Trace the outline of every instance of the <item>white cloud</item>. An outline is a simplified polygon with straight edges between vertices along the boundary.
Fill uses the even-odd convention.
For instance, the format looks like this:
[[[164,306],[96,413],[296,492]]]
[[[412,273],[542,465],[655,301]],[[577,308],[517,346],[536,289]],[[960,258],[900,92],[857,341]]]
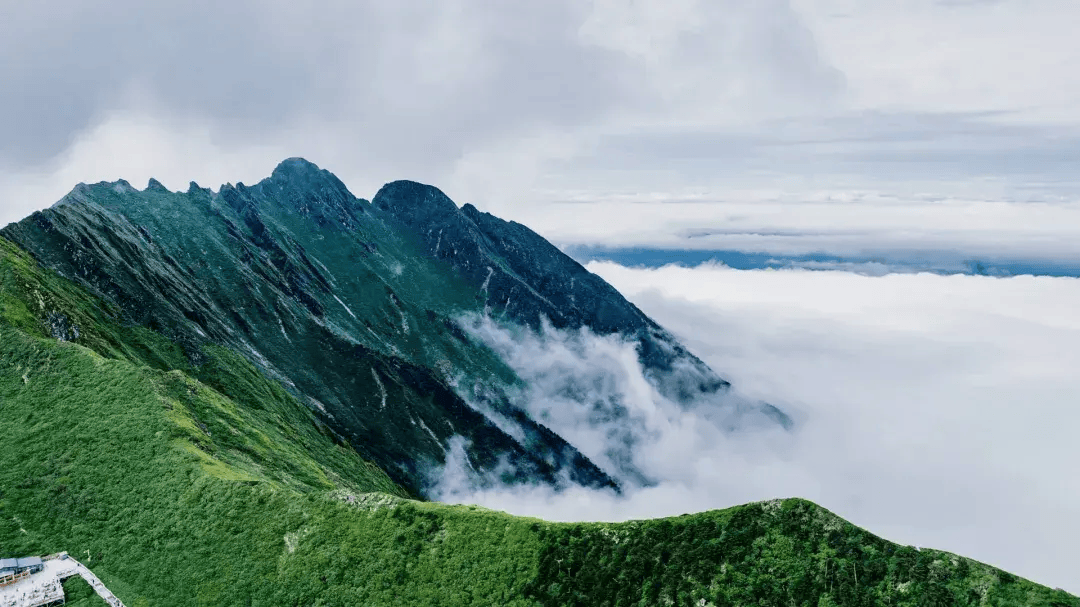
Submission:
[[[1080,119],[1080,80],[1074,74],[1080,54],[1072,24],[1080,19],[1080,6],[1068,0],[973,0],[969,1],[897,0],[886,2],[861,2],[854,0],[794,0],[794,6],[817,34],[823,56],[847,76],[851,107],[882,110],[974,112],[997,111],[1009,113],[1001,119],[1012,122],[1075,123]]]
[[[659,482],[655,487],[631,489],[624,498],[575,488],[557,496],[543,489],[457,493],[452,499],[558,520],[620,520],[718,508],[754,500],[791,496],[806,497],[891,540],[953,551],[993,564],[1045,584],[1077,592],[1072,555],[1080,538],[1080,482],[1075,474],[1073,435],[1080,418],[1074,403],[1080,401],[1080,321],[1074,311],[1080,299],[1080,280],[1040,277],[995,278],[914,274],[871,277],[841,272],[781,271],[738,271],[714,266],[637,270],[600,262],[590,266],[676,335],[748,397],[764,399],[801,415],[800,427],[789,439],[754,431],[725,435],[704,421],[674,410],[653,394],[630,407],[659,416],[637,448],[638,459]],[[605,433],[623,430],[619,424],[560,414],[558,422],[576,427],[559,429],[590,451],[606,444]],[[523,361],[549,350],[523,340],[514,366],[529,370]],[[623,383],[633,385],[633,374],[622,373]]]
[[[678,404],[662,396],[663,387],[641,367],[636,343],[617,335],[599,336],[586,329],[564,332],[545,323],[538,334],[516,326],[504,326],[484,315],[462,318],[462,327],[493,350],[514,369],[527,386],[522,393],[513,395],[512,400],[535,420],[558,433],[626,488],[639,488],[660,479],[669,481],[679,478],[683,462],[706,447],[731,439],[730,428],[779,430],[775,421],[762,415],[755,402],[737,393],[723,392],[701,397],[691,404]],[[668,385],[683,372],[700,379],[695,370],[676,368],[664,378]],[[500,415],[492,418],[506,432]]]
[[[144,115],[124,113],[108,117],[99,125],[78,135],[62,155],[30,172],[0,175],[0,226],[19,219],[58,200],[80,182],[114,181],[123,178],[138,188],[143,188],[152,176],[172,190],[186,190],[190,181],[215,189],[223,183],[247,180],[252,183],[266,176],[288,148],[274,145],[251,145],[229,148],[216,140],[207,125],[189,121],[167,121]]]
[[[632,246],[673,249],[732,250],[793,255],[823,252],[844,256],[894,252],[947,252],[959,257],[972,256],[995,259],[1062,260],[1080,258],[1080,196],[1068,197],[1058,194],[1028,193],[990,190],[986,198],[978,198],[978,186],[972,185],[960,196],[921,193],[901,194],[869,190],[729,190],[722,199],[712,192],[603,194],[550,193],[554,201],[518,210],[513,217],[559,245],[589,244],[616,247]]]

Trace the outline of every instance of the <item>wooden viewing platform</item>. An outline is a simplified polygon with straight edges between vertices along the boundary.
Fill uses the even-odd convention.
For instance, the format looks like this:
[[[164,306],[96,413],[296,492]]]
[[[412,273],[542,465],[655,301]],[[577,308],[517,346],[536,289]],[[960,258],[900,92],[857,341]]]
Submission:
[[[63,580],[76,576],[81,576],[110,607],[124,607],[123,603],[105,587],[101,580],[84,565],[66,553],[60,553],[41,559],[43,567],[36,572],[25,571],[5,578],[8,582],[0,588],[0,607],[48,607],[65,604],[65,597],[62,585]]]

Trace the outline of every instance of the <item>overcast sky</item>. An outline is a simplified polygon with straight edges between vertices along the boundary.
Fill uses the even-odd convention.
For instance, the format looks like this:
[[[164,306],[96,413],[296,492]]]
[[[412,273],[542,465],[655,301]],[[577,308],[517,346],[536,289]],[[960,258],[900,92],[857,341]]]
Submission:
[[[370,198],[385,181],[407,178],[439,185],[454,199],[527,224],[559,244],[725,249],[779,253],[951,250],[955,255],[1060,260],[1080,258],[1080,48],[1075,31],[1080,5],[1074,0],[549,0],[528,2],[380,0],[309,3],[263,0],[152,3],[123,0],[0,1],[0,226],[51,204],[78,183],[125,178],[141,188],[152,175],[172,189],[261,180],[283,158],[300,155],[338,174],[358,196]],[[810,497],[891,538],[965,552],[1076,592],[1067,546],[1080,545],[1080,495],[1068,463],[1075,460],[1069,436],[1080,391],[1062,361],[1077,362],[1075,312],[1080,306],[1073,278],[1036,283],[968,277],[869,277],[843,273],[741,273],[713,268],[629,274],[613,266],[595,266],[659,320],[694,340],[691,345],[723,374],[807,411],[817,431],[800,439],[797,462],[772,484],[747,486],[707,475],[693,478],[694,500],[682,493],[654,494],[641,512],[662,513],[684,503],[716,508],[772,492]]]
[[[1080,6],[1070,0],[894,0],[886,3],[845,0],[607,0],[502,3],[488,0],[320,2],[251,1],[150,3],[127,0],[87,0],[32,3],[0,0],[0,224],[61,198],[75,183],[125,178],[138,186],[154,175],[171,188],[259,180],[283,157],[301,155],[338,174],[363,198],[388,181],[405,177],[437,184],[454,198],[510,217],[526,216],[543,232],[550,202],[571,196],[605,198],[615,193],[664,199],[688,194],[723,203],[736,189],[766,199],[858,190],[903,197],[918,194],[973,196],[1007,202],[1035,199],[1075,201],[1075,167],[1080,159],[1080,49],[1071,25],[1080,21]]]

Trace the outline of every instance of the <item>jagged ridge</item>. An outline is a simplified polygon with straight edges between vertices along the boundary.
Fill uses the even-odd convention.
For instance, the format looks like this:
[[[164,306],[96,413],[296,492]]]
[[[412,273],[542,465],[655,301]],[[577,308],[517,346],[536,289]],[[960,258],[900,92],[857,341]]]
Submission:
[[[369,213],[370,204],[353,196],[336,177],[299,158],[284,161],[269,178],[254,186],[224,185],[217,194],[193,184],[185,194],[150,186],[140,193],[125,182],[80,185],[59,204],[4,229],[2,233],[26,248],[41,262],[119,306],[126,322],[155,328],[184,346],[193,365],[200,364],[200,345],[209,342],[229,346],[291,390],[321,416],[326,424],[416,494],[422,493],[430,470],[442,463],[449,437],[461,435],[470,441],[470,460],[478,470],[493,470],[506,460],[515,467],[508,481],[557,483],[563,471],[573,481],[590,486],[615,486],[608,477],[565,441],[500,400],[500,387],[515,382],[513,375],[493,354],[453,329],[453,314],[475,305],[475,294],[453,276],[430,265],[412,251],[411,244]],[[503,410],[521,432],[512,438],[475,407]],[[453,386],[457,382],[476,383],[469,404]]]
[[[443,463],[449,439],[459,434],[468,440],[470,464],[483,474],[499,469],[503,481],[559,483],[562,477],[587,486],[616,486],[615,481],[564,440],[511,404],[507,390],[520,382],[493,352],[470,339],[454,324],[461,313],[481,310],[537,329],[544,318],[559,328],[588,327],[601,334],[618,333],[636,342],[646,372],[664,394],[687,407],[724,408],[718,399],[730,386],[610,286],[522,225],[503,221],[467,205],[460,209],[437,188],[402,180],[384,186],[371,203],[354,196],[336,176],[301,158],[290,158],[255,186],[224,184],[217,193],[192,183],[186,193],[170,192],[154,179],[143,192],[122,181],[78,186],[58,204],[0,232],[30,251],[39,261],[122,308],[126,322],[153,327],[183,345],[193,364],[199,365],[200,345],[209,342],[227,346],[279,381],[316,411],[328,426],[416,494],[423,492],[433,470]],[[753,405],[747,412],[763,411],[779,424],[791,423],[783,413],[767,405]]]

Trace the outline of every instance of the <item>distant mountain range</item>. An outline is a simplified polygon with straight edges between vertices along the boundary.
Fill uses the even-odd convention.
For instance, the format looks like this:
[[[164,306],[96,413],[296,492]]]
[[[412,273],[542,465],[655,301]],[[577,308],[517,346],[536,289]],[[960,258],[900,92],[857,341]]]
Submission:
[[[777,501],[677,519],[617,525],[561,525],[427,502],[454,441],[462,443],[475,483],[573,485],[616,491],[653,482],[626,457],[595,460],[522,407],[524,380],[502,356],[469,331],[470,318],[538,336],[561,331],[615,337],[633,346],[644,377],[658,395],[733,433],[750,426],[792,430],[792,418],[769,404],[742,400],[729,384],[614,289],[528,228],[455,203],[434,187],[401,180],[385,185],[370,202],[355,197],[334,174],[292,157],[261,182],[172,192],[153,179],[142,191],[123,181],[78,186],[56,205],[0,230],[0,459],[0,553],[92,552],[88,564],[129,605],[619,604],[768,605],[1078,605],[1076,599],[951,554],[894,546],[802,500]],[[606,419],[627,415],[622,403],[570,386],[564,396]]]

